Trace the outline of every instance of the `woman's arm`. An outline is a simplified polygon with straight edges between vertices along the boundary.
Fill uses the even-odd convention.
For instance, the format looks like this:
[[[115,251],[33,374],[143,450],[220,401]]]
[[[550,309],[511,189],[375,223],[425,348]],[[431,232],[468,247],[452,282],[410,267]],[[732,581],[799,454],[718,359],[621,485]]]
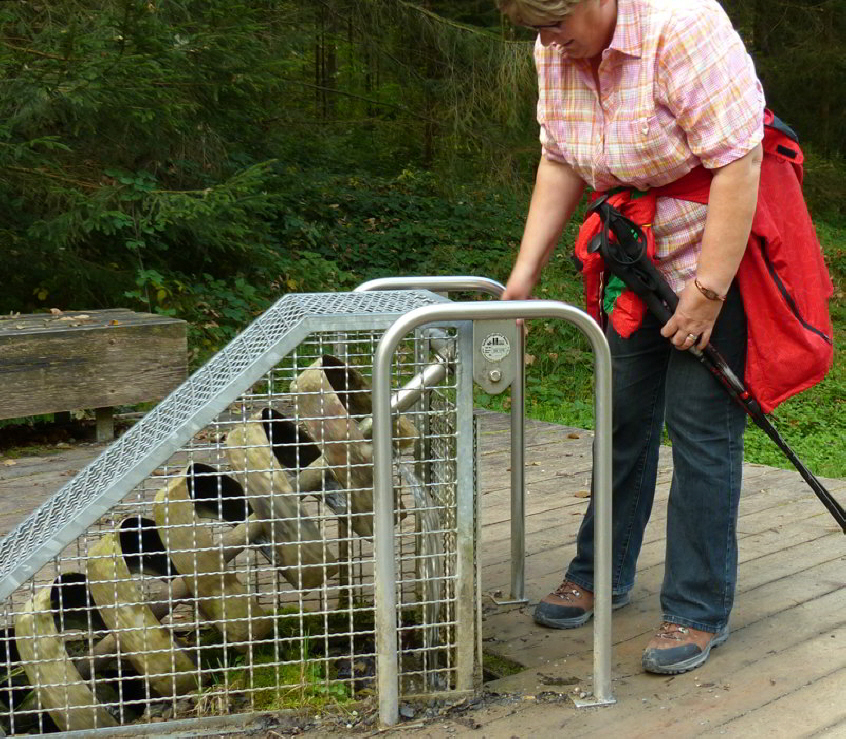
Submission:
[[[701,252],[697,266],[696,276],[702,286],[720,295],[726,295],[746,249],[757,204],[760,170],[763,153],[760,143],[744,156],[722,167],[714,169]],[[709,299],[690,281],[681,293],[675,313],[660,332],[680,348],[688,335],[692,334],[700,337],[696,345],[703,349],[709,341],[713,327],[722,306],[722,301]]]
[[[501,299],[525,299],[529,297],[540,276],[541,271],[548,261],[567,223],[571,217],[583,193],[585,184],[569,165],[541,157],[519,253]]]

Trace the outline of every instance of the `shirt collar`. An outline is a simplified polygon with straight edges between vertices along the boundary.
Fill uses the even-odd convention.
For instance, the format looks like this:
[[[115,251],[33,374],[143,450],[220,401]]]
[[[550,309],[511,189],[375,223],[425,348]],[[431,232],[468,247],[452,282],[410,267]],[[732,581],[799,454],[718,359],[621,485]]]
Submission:
[[[641,54],[641,14],[638,7],[638,0],[617,0],[617,19],[614,34],[609,48],[630,56],[639,58]]]

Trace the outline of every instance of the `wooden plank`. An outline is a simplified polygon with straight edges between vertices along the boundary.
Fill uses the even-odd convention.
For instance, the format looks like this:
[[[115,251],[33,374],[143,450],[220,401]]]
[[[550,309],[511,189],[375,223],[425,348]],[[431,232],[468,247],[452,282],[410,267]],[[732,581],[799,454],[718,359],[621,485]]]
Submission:
[[[702,682],[716,686],[713,692],[701,689],[673,696],[664,715],[638,721],[638,731],[641,736],[654,736],[666,732],[670,735],[682,736],[701,732],[704,737],[726,735],[741,737],[783,737],[787,739],[808,735],[846,718],[846,704],[843,700],[846,674],[846,655],[841,647],[832,669],[832,630],[843,626],[843,620],[832,620],[826,612],[819,627],[830,630],[818,634],[794,633],[790,635],[790,646],[734,672],[726,673],[724,668],[714,671],[720,675],[721,683],[712,683],[706,677]],[[756,633],[746,640],[751,647],[756,639],[766,638],[766,634]],[[821,616],[821,608],[814,608],[814,616]],[[840,612],[843,603],[838,601],[835,607]],[[633,717],[626,717],[625,724],[630,724]]]
[[[744,530],[739,533],[739,539],[761,534],[769,530],[778,531],[778,527],[796,520],[818,520],[821,527],[827,524],[826,513],[803,498],[791,502],[773,501],[765,495],[758,495],[754,501],[748,504],[742,516]],[[530,536],[526,555],[527,570],[534,578],[554,571],[545,569],[543,562],[552,558],[565,564],[574,553],[577,528],[581,521],[581,511],[574,508],[575,515],[568,515],[573,523],[543,528]],[[656,512],[646,529],[640,557],[640,568],[663,560],[664,549],[666,512],[662,509]],[[510,541],[505,537],[489,546],[483,535],[481,546],[481,555],[487,577],[495,579],[503,575],[510,569]]]
[[[580,479],[584,487],[589,487],[592,466],[591,441],[556,440],[527,448],[525,476],[528,494],[537,491],[554,491],[555,486],[572,479]],[[505,450],[492,450],[481,458],[480,490],[486,497],[494,492],[510,492],[510,454]],[[785,470],[757,465],[744,465],[744,491],[762,475],[799,475],[793,470]],[[658,483],[670,482],[672,475],[671,447],[663,446],[659,449]],[[843,484],[842,481],[832,481],[833,484]]]
[[[816,527],[806,520],[790,522],[781,532],[766,527],[763,532],[769,547],[765,554],[760,554],[758,550],[747,552],[740,541],[737,603],[741,603],[748,591],[793,574],[802,572],[810,565],[823,564],[842,554],[842,543],[839,536],[826,532],[817,521]],[[493,628],[490,633],[501,633],[503,639],[520,639],[516,646],[520,653],[526,653],[530,646],[548,638],[549,630],[539,628],[531,619],[532,606],[524,607],[524,616],[511,623],[513,609],[500,612],[486,604],[486,629]],[[625,614],[632,609],[653,614],[643,633],[654,627],[658,617],[656,596],[659,592],[663,575],[663,539],[655,544],[655,561],[649,566],[640,565],[631,606],[618,614]],[[563,567],[559,560],[553,560],[547,565],[553,568],[548,576],[527,577],[527,594],[534,603],[559,582]],[[580,629],[570,645],[573,650],[591,650],[591,636]],[[483,589],[489,591],[491,587],[487,574],[487,570],[483,570]],[[784,540],[800,535],[802,541],[789,545],[783,545]],[[615,632],[615,639],[622,636]],[[496,623],[498,619],[508,623]]]
[[[766,467],[764,470],[753,470],[754,478],[745,481],[741,499],[738,529],[739,535],[760,532],[759,519],[750,519],[752,530],[746,531],[747,516],[758,511],[773,509],[773,524],[782,519],[784,512],[777,509],[794,502],[828,516],[796,472]],[[527,529],[532,531],[531,539],[527,536],[528,560],[540,552],[547,552],[573,544],[580,520],[580,513],[587,505],[587,499],[575,499],[560,501],[562,505],[550,504],[549,511],[560,508],[565,515],[557,517],[550,512],[546,517],[548,525],[535,526],[531,513],[539,496],[528,495],[526,508],[531,512],[527,519]],[[499,522],[488,523],[491,514],[490,497],[486,496],[483,501],[482,557],[486,566],[510,560],[510,511],[508,500],[504,498],[499,502],[501,513]],[[663,538],[663,524],[666,519],[666,499],[669,486],[659,485],[656,490],[656,500],[644,543]],[[835,494],[846,489],[844,481],[826,480],[830,490]],[[541,489],[536,484],[531,490]],[[786,481],[790,487],[783,487]]]
[[[615,657],[623,651],[623,668],[634,665],[634,672],[617,672],[613,687],[619,704],[607,709],[589,711],[564,708],[558,715],[531,716],[534,733],[558,730],[571,737],[610,736],[640,737],[671,736],[762,736],[766,733],[786,737],[805,736],[842,721],[846,707],[842,700],[844,656],[842,645],[832,660],[832,642],[842,638],[843,616],[843,594],[834,590],[795,606],[784,600],[783,591],[780,600],[785,609],[745,627],[737,628],[725,646],[718,649],[705,665],[692,673],[675,676],[653,676],[639,671],[640,641],[631,641],[615,649]],[[521,685],[542,690],[541,674],[587,676],[592,668],[590,652],[560,658],[550,655],[547,663],[524,674],[491,683],[490,689],[508,691],[510,686]],[[495,728],[496,721],[485,725],[486,735]],[[789,733],[779,733],[782,726],[790,729]]]
[[[661,689],[664,711],[637,716],[621,714],[602,724],[602,730],[613,732],[615,727],[636,726],[636,735],[642,737],[661,735],[688,736],[708,726],[707,736],[732,728],[731,736],[753,736],[744,729],[760,726],[765,720],[768,728],[789,727],[793,733],[775,735],[793,737],[825,726],[843,715],[844,704],[839,700],[835,711],[822,712],[821,708],[830,702],[805,693],[811,714],[797,710],[792,721],[783,713],[781,722],[766,705],[783,703],[795,709],[799,706],[791,697],[811,685],[843,672],[846,661],[842,647],[834,654],[832,645],[842,638],[844,597],[837,589],[822,594],[816,588],[818,576],[824,581],[837,567],[837,562],[811,571],[809,578],[800,572],[790,580],[809,582],[813,596],[796,605],[784,595],[790,591],[787,582],[775,583],[761,591],[762,599],[750,603],[757,616],[749,625],[737,627],[726,645],[717,650],[707,664],[691,675],[680,676]],[[756,720],[750,724],[743,716],[751,711]],[[713,692],[701,689],[703,684],[713,686]],[[654,676],[643,675],[646,681],[655,683]],[[643,644],[633,645],[635,653]],[[632,660],[639,663],[639,653]]]
[[[727,735],[750,737],[768,737],[788,739],[799,737],[846,737],[846,704],[844,700],[844,687],[846,683],[846,667],[842,666],[821,678],[811,680],[802,688],[725,723],[711,735]],[[831,654],[824,649],[821,654],[816,654],[815,645],[809,645],[793,656],[801,665],[813,664],[816,657],[827,661]],[[786,661],[789,655],[782,655]]]
[[[531,493],[535,489],[552,492],[557,484],[570,479],[581,479],[584,484],[589,484],[592,462],[588,450],[578,450],[572,453],[552,448],[549,456],[529,457],[526,469],[527,491]],[[743,493],[759,483],[769,488],[785,482],[799,481],[801,478],[796,470],[767,467],[756,465],[744,465],[743,484]],[[510,488],[510,479],[509,470],[504,467],[492,467],[488,458],[483,460],[480,473],[481,489],[485,496],[498,492],[508,492]],[[669,448],[663,446],[660,451],[658,471],[658,483],[670,483],[672,474],[672,462]],[[823,480],[824,484],[842,489],[845,483],[840,480]],[[809,496],[814,494],[807,488]]]
[[[70,480],[84,467],[99,455],[106,447],[102,444],[90,444],[86,443],[58,449],[55,455],[0,460],[0,538],[6,534]]]
[[[751,655],[737,645],[756,630],[743,631],[753,626],[773,632],[765,651],[777,650],[792,643],[792,631],[801,627],[802,618],[813,626],[817,619],[806,616],[820,607],[815,601],[826,598],[838,623],[844,618],[842,610],[846,596],[835,580],[842,567],[841,557],[829,551],[823,561],[803,567],[781,561],[788,571],[772,573],[774,559],[754,564],[759,571],[751,587],[740,587],[731,625],[732,635],[727,643],[735,646],[719,652],[724,666],[729,652],[740,662],[749,661]],[[592,653],[592,627],[564,631],[547,629],[538,626],[521,614],[513,610],[508,617],[486,618],[485,635],[493,635],[500,653],[517,660],[528,667],[545,665],[552,659],[566,658],[571,661],[580,657],[589,660]],[[657,602],[646,605],[641,597],[635,608],[629,606],[615,613],[613,634],[615,674],[620,675],[641,674],[640,654],[657,625],[660,617]],[[781,629],[773,626],[773,619],[784,613],[792,613],[784,625],[792,624],[782,636]],[[650,586],[654,588],[660,587],[660,580],[652,572]],[[763,572],[763,568],[770,568],[770,576]],[[524,625],[531,625],[531,630],[527,632]],[[766,653],[762,650],[754,658]],[[802,583],[801,592],[796,586]]]
[[[136,321],[126,317],[121,320],[66,327],[4,331],[0,335],[0,377],[4,390],[0,403],[0,419],[84,408],[105,408],[160,399],[180,384],[187,375],[187,323],[173,319],[139,316]]]
[[[801,542],[832,538],[837,541],[838,537],[828,532],[814,519],[805,519],[788,524],[781,532],[766,526],[761,533],[761,538],[752,550],[748,552],[741,539],[739,557],[741,564],[780,551],[789,551],[790,547]],[[561,552],[552,552],[527,568],[527,595],[533,604],[559,583],[572,552],[572,548],[564,557]],[[664,557],[664,540],[660,539],[645,546],[639,563],[637,581],[632,595],[635,600],[658,592],[663,573]],[[494,574],[484,567],[482,577],[482,587],[485,592],[506,587],[510,579],[510,564],[502,564]],[[741,586],[746,576],[741,568]]]
[[[539,445],[551,443],[558,441],[572,445],[588,445],[593,441],[594,431],[581,429],[555,424],[546,424],[541,426],[527,427],[524,431],[524,445],[527,450]],[[511,450],[511,439],[510,430],[500,431],[489,431],[484,426],[479,440],[482,455],[498,452],[506,452]]]
[[[0,486],[12,479],[25,476],[41,474],[50,470],[84,465],[98,456],[105,449],[105,445],[84,443],[51,448],[50,453],[45,453],[38,456],[27,456],[0,460]]]
[[[538,512],[526,515],[525,526],[527,541],[527,560],[533,561],[539,555],[574,546],[578,529],[589,500],[569,495],[562,498],[558,504],[553,503]],[[741,538],[762,533],[762,524],[775,523],[784,520],[786,514],[795,513],[803,518],[812,517],[818,514],[826,521],[825,513],[813,498],[809,499],[802,493],[798,493],[792,498],[782,498],[776,499],[764,492],[749,493],[741,510],[739,532]],[[510,520],[488,524],[483,513],[484,526],[481,544],[481,556],[487,568],[510,561]],[[647,527],[644,538],[644,548],[653,543],[664,540],[664,528],[666,521],[666,494],[656,499],[653,515]],[[794,504],[798,507],[785,512],[784,505]],[[748,518],[757,513],[764,513],[764,518]]]
[[[131,325],[144,324],[179,324],[182,320],[157,314],[139,312],[121,308],[89,311],[63,311],[58,314],[44,313],[0,316],[0,335],[18,335],[54,333],[64,333],[70,330],[78,329],[83,330],[96,329],[119,324]]]

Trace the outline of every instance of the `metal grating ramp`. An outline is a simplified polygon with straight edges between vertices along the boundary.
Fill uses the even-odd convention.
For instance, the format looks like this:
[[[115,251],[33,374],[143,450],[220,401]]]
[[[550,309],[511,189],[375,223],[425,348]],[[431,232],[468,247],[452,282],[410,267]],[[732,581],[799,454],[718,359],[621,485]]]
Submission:
[[[5,537],[0,544],[0,599],[8,596],[161,464],[228,405],[290,352],[312,331],[328,319],[339,329],[346,325],[353,329],[385,329],[398,316],[417,308],[447,300],[427,291],[391,291],[362,293],[287,295],[278,301],[94,461]]]

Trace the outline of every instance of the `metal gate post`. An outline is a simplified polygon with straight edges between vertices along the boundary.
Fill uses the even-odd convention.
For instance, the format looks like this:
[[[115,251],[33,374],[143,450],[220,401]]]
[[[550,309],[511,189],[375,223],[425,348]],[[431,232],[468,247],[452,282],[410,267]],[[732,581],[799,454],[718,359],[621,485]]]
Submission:
[[[517,342],[515,357],[517,368],[517,376],[511,386],[511,494],[510,541],[511,563],[510,600],[493,600],[498,605],[526,603],[525,590],[525,415],[524,390],[525,384],[524,340]],[[497,281],[488,278],[472,276],[411,276],[379,278],[362,283],[353,292],[361,292],[381,290],[426,289],[435,292],[480,292],[499,299],[506,289]]]
[[[399,669],[397,657],[396,568],[394,548],[391,399],[390,369],[393,355],[401,339],[412,330],[428,323],[445,323],[461,320],[559,318],[576,326],[588,339],[593,349],[596,384],[595,399],[595,541],[594,690],[590,705],[607,705],[615,702],[611,687],[611,360],[607,340],[597,323],[581,310],[557,301],[532,300],[476,303],[456,303],[423,307],[413,310],[395,322],[381,338],[374,357],[372,383],[373,417],[375,605],[377,647],[377,672],[380,722],[385,725],[395,725],[399,719]]]

